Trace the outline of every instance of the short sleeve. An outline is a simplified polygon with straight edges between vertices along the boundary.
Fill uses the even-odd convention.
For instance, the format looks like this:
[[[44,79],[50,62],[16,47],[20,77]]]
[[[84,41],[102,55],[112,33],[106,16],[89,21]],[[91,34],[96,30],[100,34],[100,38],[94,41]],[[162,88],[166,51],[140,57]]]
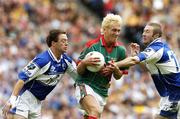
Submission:
[[[27,80],[35,75],[41,68],[47,64],[46,62],[47,61],[42,58],[36,57],[32,60],[32,61],[27,64],[27,66],[26,66],[20,71],[18,75],[19,79],[26,81]]]
[[[158,54],[160,53],[156,50],[150,47],[148,48],[147,48],[143,51],[141,52],[137,55],[142,63],[143,61],[148,62],[152,62],[150,63],[156,62],[160,59],[161,55],[162,54]]]
[[[80,61],[85,58],[86,54],[90,52],[90,49],[86,47],[80,54],[79,59],[78,57],[78,61]]]

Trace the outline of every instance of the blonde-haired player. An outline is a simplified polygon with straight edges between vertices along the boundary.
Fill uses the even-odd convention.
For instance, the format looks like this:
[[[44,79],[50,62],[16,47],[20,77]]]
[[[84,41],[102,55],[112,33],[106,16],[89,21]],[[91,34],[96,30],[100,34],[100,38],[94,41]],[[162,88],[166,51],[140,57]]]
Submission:
[[[78,65],[77,70],[80,75],[78,79],[77,80],[76,94],[81,106],[81,107],[86,113],[85,119],[99,119],[107,100],[108,94],[108,90],[110,87],[110,82],[112,75],[116,79],[120,79],[123,73],[123,72],[119,70],[119,68],[109,64],[108,62],[120,61],[126,57],[125,48],[117,41],[120,34],[122,24],[122,20],[120,16],[118,15],[111,14],[107,14],[107,16],[103,18],[102,24],[101,31],[102,29],[102,34],[97,38],[86,43],[86,47],[85,48],[82,52],[79,58],[79,62],[80,62]],[[104,55],[106,64],[100,71],[101,72],[91,72],[86,69],[87,66],[92,65],[96,65],[96,62],[100,61],[99,60],[98,58],[85,58],[86,54],[87,54],[92,51],[97,51]]]

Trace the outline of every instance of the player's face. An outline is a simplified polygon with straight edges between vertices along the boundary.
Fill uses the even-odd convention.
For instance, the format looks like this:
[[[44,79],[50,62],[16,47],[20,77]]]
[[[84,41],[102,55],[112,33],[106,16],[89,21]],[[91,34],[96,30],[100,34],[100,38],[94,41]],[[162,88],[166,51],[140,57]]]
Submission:
[[[68,45],[68,39],[66,34],[60,34],[58,37],[58,41],[56,45],[56,47],[59,51],[60,52],[64,53],[65,52],[67,51]]]
[[[143,44],[147,45],[151,43],[152,42],[154,38],[153,37],[153,27],[148,25],[146,25],[143,32],[142,37],[143,35]]]
[[[107,28],[105,29],[104,34],[106,36],[107,36],[109,42],[113,42],[112,43],[116,41],[118,38],[119,37],[121,28],[119,24],[117,23],[112,24],[109,28]]]

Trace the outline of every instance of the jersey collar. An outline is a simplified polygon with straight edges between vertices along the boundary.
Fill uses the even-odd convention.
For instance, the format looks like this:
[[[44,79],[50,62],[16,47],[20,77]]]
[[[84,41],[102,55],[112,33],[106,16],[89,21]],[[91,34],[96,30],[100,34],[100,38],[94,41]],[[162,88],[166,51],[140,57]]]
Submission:
[[[105,41],[104,36],[105,35],[101,35],[101,45],[105,47],[108,47]],[[111,47],[115,47],[119,45],[118,44],[116,41],[112,46],[111,44]]]
[[[118,46],[118,43],[116,42],[112,45],[110,47],[108,46],[107,45],[104,38],[104,35],[102,35],[100,40],[101,42],[101,46],[103,46],[109,54],[110,53],[112,52],[114,47]]]
[[[157,42],[161,42],[161,38],[158,38],[154,40],[147,46],[149,46],[154,43]]]
[[[60,62],[62,58],[62,54],[59,60],[57,59],[49,47],[48,52],[53,61]]]

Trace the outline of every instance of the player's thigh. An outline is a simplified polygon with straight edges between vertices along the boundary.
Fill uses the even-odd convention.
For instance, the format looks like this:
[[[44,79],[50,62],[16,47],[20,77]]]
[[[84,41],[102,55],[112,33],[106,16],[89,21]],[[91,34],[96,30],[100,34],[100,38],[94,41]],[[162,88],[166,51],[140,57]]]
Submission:
[[[96,111],[94,112],[99,112],[101,107],[100,106],[98,102],[97,101],[94,96],[90,95],[86,95],[85,97],[80,100],[80,103],[83,109],[87,112]]]
[[[13,114],[9,113],[8,113],[6,117],[7,118],[4,117],[3,119],[5,118],[6,119],[13,119]],[[0,117],[0,119],[1,119],[1,118]]]
[[[12,119],[28,119],[20,115],[14,114]]]
[[[177,119],[180,119],[180,100],[178,106],[179,109],[178,110]]]
[[[157,114],[158,115],[155,115],[154,119],[167,119],[169,118],[163,117],[162,116]]]

